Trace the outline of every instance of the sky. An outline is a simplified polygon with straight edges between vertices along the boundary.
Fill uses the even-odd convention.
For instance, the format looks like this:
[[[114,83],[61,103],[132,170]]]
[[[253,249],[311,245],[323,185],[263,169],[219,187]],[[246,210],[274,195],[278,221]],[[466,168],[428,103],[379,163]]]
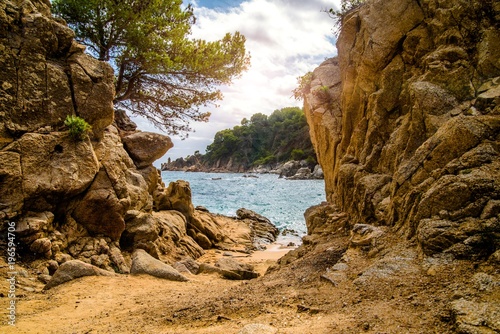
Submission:
[[[246,37],[246,48],[251,57],[250,68],[230,85],[221,87],[224,98],[217,102],[218,107],[206,109],[212,114],[208,123],[201,122],[191,123],[193,130],[184,141],[180,137],[170,136],[175,146],[154,164],[158,167],[170,157],[173,160],[191,155],[197,150],[204,154],[206,147],[212,142],[216,132],[239,125],[243,118],[249,118],[256,113],[271,114],[274,110],[294,106],[302,107],[302,101],[296,101],[292,96],[292,91],[297,85],[297,77],[313,70],[327,58],[337,55],[332,29],[334,21],[321,11],[338,5],[341,0],[184,0],[193,5],[197,23],[192,28],[192,37],[204,39],[209,41],[221,39],[227,32],[233,33],[237,30]],[[143,119],[133,118],[142,131],[160,132]]]

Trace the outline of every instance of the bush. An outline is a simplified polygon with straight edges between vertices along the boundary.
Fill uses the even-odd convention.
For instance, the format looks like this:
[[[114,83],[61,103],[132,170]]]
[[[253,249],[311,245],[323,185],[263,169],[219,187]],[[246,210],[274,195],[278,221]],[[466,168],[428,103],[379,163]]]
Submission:
[[[335,21],[334,30],[333,28],[334,35],[338,36],[340,32],[342,26],[342,22],[344,18],[347,13],[363,4],[367,0],[341,0],[341,8],[338,10],[331,8],[327,11],[328,15]]]
[[[301,149],[293,149],[291,152],[291,159],[294,160],[301,160],[305,158],[305,154],[303,150]]]
[[[64,123],[68,128],[69,130],[69,135],[75,140],[81,141],[87,138],[88,134],[91,130],[91,125],[87,123],[84,119],[77,116],[72,115],[68,115]]]
[[[297,78],[297,85],[299,86],[292,91],[293,95],[293,97],[297,100],[302,100],[305,94],[309,93],[312,79],[313,79],[313,72],[309,72],[304,75]]]

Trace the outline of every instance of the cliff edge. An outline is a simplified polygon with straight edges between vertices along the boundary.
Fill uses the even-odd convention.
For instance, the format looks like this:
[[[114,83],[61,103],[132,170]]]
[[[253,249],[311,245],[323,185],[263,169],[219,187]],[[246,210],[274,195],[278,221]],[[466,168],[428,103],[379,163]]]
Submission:
[[[500,5],[494,1],[406,1],[370,1],[345,16],[343,28],[337,43],[338,57],[326,61],[315,70],[304,103],[315,148],[325,176],[327,199],[350,217],[351,222],[391,227],[402,237],[416,241],[424,256],[445,252],[458,258],[485,259],[499,250],[500,176],[500,46]]]

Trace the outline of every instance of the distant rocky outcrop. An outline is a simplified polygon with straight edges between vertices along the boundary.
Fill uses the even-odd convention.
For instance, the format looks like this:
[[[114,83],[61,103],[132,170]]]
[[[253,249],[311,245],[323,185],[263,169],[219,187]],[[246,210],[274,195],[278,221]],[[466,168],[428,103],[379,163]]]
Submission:
[[[6,231],[9,222],[14,222],[19,252],[51,287],[71,277],[101,273],[97,268],[110,272],[128,273],[131,269],[131,255],[139,249],[164,262],[199,258],[210,246],[225,249],[240,248],[250,252],[263,244],[260,221],[255,229],[252,219],[228,218],[193,209],[189,183],[180,181],[165,186],[158,170],[151,164],[173,146],[170,138],[159,134],[138,131],[124,111],[113,109],[114,75],[111,66],[84,53],[85,47],[74,41],[74,33],[64,23],[51,17],[49,1],[39,0],[25,1],[7,0],[0,3],[0,167],[0,231]],[[69,136],[64,120],[69,115],[80,116],[92,126],[91,136],[78,141]],[[273,225],[265,235],[266,242],[272,242],[276,236]],[[145,266],[132,263],[132,271]]]
[[[162,171],[174,171],[197,172],[202,172],[225,173],[223,172],[240,173],[267,174],[278,174],[281,178],[285,178],[294,180],[317,179],[323,179],[324,177],[322,169],[319,164],[312,164],[306,160],[292,160],[281,163],[275,163],[255,166],[255,167],[246,168],[242,166],[238,166],[228,165],[216,167],[212,166],[207,166],[202,163],[193,156],[185,160],[182,158],[166,163],[162,163],[161,168]]]
[[[346,15],[338,44],[339,56],[326,61],[314,71],[309,90],[305,95],[305,110],[310,126],[313,143],[324,172],[328,200],[350,216],[354,222],[393,226],[403,237],[415,239],[423,253],[427,255],[443,252],[462,258],[486,258],[500,249],[498,208],[500,189],[499,135],[500,131],[500,49],[498,45],[500,8],[496,2],[486,1],[457,2],[446,1],[437,5],[435,1],[371,1]]]

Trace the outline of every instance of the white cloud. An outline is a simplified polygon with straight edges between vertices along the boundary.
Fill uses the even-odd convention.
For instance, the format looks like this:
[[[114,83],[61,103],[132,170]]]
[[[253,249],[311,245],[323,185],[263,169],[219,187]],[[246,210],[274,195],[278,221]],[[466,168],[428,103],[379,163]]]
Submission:
[[[246,47],[251,55],[251,68],[228,87],[223,87],[224,99],[218,103],[221,107],[210,110],[212,115],[209,123],[196,123],[191,125],[196,130],[185,140],[173,137],[174,147],[156,165],[170,157],[173,159],[191,154],[197,150],[204,152],[207,145],[210,144],[216,132],[239,124],[242,118],[247,118],[258,112],[269,114],[278,109],[290,106],[301,106],[300,102],[293,100],[291,92],[296,85],[296,78],[315,68],[326,58],[336,55],[332,32],[333,21],[321,10],[332,7],[333,2],[326,0],[250,0],[242,2],[239,6],[222,11],[195,6],[196,25],[192,29],[193,37],[209,40],[221,39],[228,32],[240,31],[247,38]],[[151,127],[140,121],[139,127],[145,130],[151,131]],[[201,7],[204,1],[197,1]]]

